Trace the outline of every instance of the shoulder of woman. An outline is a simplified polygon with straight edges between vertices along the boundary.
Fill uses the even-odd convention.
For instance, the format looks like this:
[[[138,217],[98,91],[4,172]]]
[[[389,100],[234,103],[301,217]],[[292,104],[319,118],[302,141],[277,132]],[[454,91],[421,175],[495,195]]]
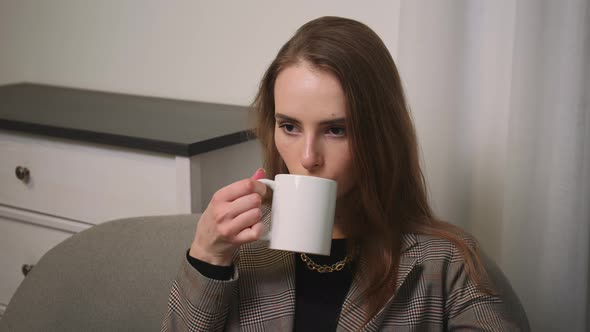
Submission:
[[[445,237],[436,235],[418,234],[402,234],[403,249],[402,254],[414,256],[423,260],[438,259],[438,260],[442,259],[450,261],[458,260],[462,259],[459,248],[456,243]],[[476,249],[478,246],[476,239],[471,235],[465,232],[459,238],[464,244],[472,249]]]

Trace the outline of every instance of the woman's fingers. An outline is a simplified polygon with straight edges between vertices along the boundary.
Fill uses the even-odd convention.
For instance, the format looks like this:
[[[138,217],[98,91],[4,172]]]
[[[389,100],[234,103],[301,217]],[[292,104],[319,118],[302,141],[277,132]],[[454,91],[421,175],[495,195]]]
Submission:
[[[228,217],[233,219],[243,213],[254,208],[261,208],[262,198],[258,193],[253,193],[241,197],[228,204]]]
[[[266,185],[256,180],[266,177],[263,170],[259,168],[251,178],[242,180],[231,184],[217,191],[213,196],[209,204],[200,219],[189,254],[211,264],[222,265],[228,265],[231,261],[233,253],[241,244],[254,241],[258,239],[264,228],[261,222],[261,201],[267,190]]]
[[[233,183],[221,189],[213,195],[213,200],[217,201],[226,202],[231,202],[243,196],[254,193],[264,196],[266,192],[266,185],[256,180],[252,179],[246,179]]]
[[[259,239],[264,230],[264,224],[260,221],[258,221],[258,222],[251,226],[252,227],[245,228],[239,233],[235,236],[235,239],[236,243],[246,243],[255,241]]]
[[[260,222],[261,218],[261,208],[253,208],[244,212],[231,220],[219,225],[219,233],[224,237],[231,243],[241,243],[241,241],[236,240],[237,235],[247,228],[249,228]]]
[[[254,173],[254,175],[250,178],[256,180],[266,178],[266,174],[264,169],[260,168]]]

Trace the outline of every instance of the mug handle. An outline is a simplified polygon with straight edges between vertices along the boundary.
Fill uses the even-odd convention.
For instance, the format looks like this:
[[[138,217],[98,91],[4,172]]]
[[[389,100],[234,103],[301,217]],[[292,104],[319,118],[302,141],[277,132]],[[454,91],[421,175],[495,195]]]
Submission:
[[[266,179],[258,179],[257,181],[261,182],[272,189],[274,192],[275,188],[275,182],[274,180]],[[260,240],[265,241],[270,241],[270,231],[260,236]]]

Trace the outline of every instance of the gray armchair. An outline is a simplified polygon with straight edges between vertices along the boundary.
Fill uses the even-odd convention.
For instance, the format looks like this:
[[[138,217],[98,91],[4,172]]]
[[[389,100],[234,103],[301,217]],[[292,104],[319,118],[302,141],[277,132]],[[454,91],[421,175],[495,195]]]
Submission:
[[[193,238],[198,216],[191,215],[130,218],[108,222],[75,235],[55,247],[43,256],[27,276],[12,298],[0,323],[0,331],[159,331],[166,310],[169,291],[182,259]]]
[[[0,322],[0,332],[69,331],[159,331],[166,311],[169,291],[186,251],[190,247],[199,215],[178,215],[131,218],[107,222],[75,235],[50,250],[34,267],[17,290]],[[525,313],[506,278],[492,260],[484,256],[483,261],[498,290],[508,302],[513,304],[511,315],[522,321],[523,326],[528,326]]]

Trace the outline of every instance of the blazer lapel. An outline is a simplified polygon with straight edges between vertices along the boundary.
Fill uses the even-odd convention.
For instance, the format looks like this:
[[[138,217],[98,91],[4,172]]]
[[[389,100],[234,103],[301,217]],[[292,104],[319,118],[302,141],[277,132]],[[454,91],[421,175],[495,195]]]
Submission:
[[[365,306],[360,306],[353,302],[361,293],[366,282],[361,272],[355,274],[349,291],[345,299],[343,308],[339,318],[337,331],[378,331],[381,325],[388,307],[393,300],[397,295],[398,291],[416,265],[418,258],[405,253],[418,242],[415,235],[411,234],[402,234],[402,248],[399,265],[397,273],[397,279],[394,293],[374,317],[364,326],[361,325],[365,320],[368,314]],[[366,260],[360,260],[357,271],[362,271],[366,269],[367,265]]]

